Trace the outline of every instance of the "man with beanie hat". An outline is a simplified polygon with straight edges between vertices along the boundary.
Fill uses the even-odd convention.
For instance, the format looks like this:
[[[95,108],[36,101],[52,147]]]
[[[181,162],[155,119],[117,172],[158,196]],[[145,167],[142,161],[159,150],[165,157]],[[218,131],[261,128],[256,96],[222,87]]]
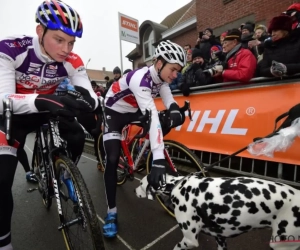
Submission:
[[[203,73],[203,71],[205,68],[206,64],[204,60],[202,51],[198,49],[194,49],[192,53],[192,64],[187,68],[185,72],[182,76],[179,82],[178,86],[181,91],[182,91],[184,96],[188,96],[190,93],[190,87],[193,87],[206,85],[212,83],[212,77]]]
[[[245,48],[247,48],[251,50],[248,45],[249,42],[255,40],[254,37],[254,32],[255,24],[251,22],[246,22],[244,26],[242,27],[241,34],[242,32],[241,39],[242,47]],[[253,54],[253,51],[252,52]]]
[[[114,79],[115,81],[119,80],[121,76],[121,69],[117,66],[113,69]]]
[[[212,46],[217,45],[221,45],[216,39],[214,35],[213,34],[213,30],[210,28],[206,28],[204,31],[202,36],[200,37],[201,32],[199,33],[199,37],[196,42],[195,48],[199,49],[202,51],[204,60],[207,62],[210,60],[210,50]]]
[[[206,71],[207,73],[214,77],[217,77],[224,82],[237,81],[247,83],[254,75],[256,68],[256,59],[252,53],[247,49],[242,48],[241,41],[241,32],[237,29],[233,29],[228,31],[223,43],[223,51],[226,55],[225,62],[221,65],[217,65],[210,69]]]
[[[290,16],[281,16],[277,16],[272,19],[268,28],[268,32],[272,34],[271,42],[265,43],[265,47],[262,61],[259,64],[258,73],[257,71],[258,76],[271,77],[269,76],[281,77],[285,75],[291,75],[295,74],[300,73],[300,38],[296,36],[291,36],[293,20]]]

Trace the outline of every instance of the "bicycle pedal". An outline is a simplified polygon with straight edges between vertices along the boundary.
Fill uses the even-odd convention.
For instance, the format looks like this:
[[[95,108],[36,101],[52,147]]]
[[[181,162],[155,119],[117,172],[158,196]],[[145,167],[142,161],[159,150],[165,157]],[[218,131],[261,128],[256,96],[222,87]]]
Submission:
[[[38,190],[38,188],[30,188],[26,190],[28,191],[26,192],[30,193],[34,191]]]

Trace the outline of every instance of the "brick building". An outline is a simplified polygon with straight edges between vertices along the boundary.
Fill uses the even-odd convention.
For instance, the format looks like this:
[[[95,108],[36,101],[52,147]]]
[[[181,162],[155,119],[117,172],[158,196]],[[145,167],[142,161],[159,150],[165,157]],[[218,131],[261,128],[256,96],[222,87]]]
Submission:
[[[297,1],[289,0],[261,0],[257,1],[251,0],[192,0],[191,2],[169,15],[159,24],[149,20],[143,22],[139,27],[141,43],[132,51],[126,56],[133,64],[133,69],[137,68],[138,63],[145,62],[149,65],[154,52],[155,47],[159,41],[168,39],[181,45],[190,44],[194,46],[198,37],[198,33],[206,28],[211,27],[214,31],[214,35],[218,36],[223,32],[229,29],[239,27],[241,23],[248,21],[268,25],[270,20],[288,8],[288,6]]]

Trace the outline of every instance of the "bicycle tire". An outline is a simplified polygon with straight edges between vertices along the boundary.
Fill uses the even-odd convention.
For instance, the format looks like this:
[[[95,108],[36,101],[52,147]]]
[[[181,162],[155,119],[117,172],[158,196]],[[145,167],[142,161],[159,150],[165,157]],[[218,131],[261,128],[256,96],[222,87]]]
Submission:
[[[43,203],[47,210],[49,210],[52,205],[52,197],[49,196],[44,193],[44,189],[43,186],[47,184],[44,183],[44,181],[42,178],[40,166],[42,165],[40,162],[42,158],[41,151],[38,146],[38,143],[36,139],[34,146],[33,154],[32,159],[32,168],[33,168],[38,180],[38,189],[42,196]],[[45,176],[48,181],[49,179],[48,174],[46,170],[45,171]],[[38,173],[36,171],[37,169]],[[49,188],[48,191],[49,193]]]
[[[127,179],[128,170],[125,162],[123,157],[121,156],[120,155],[119,163],[117,169],[117,185],[120,186],[126,183]]]
[[[140,143],[138,142],[144,138],[140,138],[142,139],[134,139],[134,142],[132,143],[131,150],[131,156],[133,160],[134,163],[135,161],[135,156],[136,158],[135,152],[134,152],[137,146],[137,143]],[[146,156],[145,163],[141,164],[143,165],[137,166],[136,172],[140,173],[141,172],[145,170],[146,168],[146,164],[147,158]],[[142,160],[141,158],[140,161]]]
[[[204,165],[195,153],[194,153],[188,148],[184,145],[176,141],[170,140],[165,140],[164,143],[165,144],[165,148],[172,147],[179,149],[177,150],[187,155],[191,161],[193,166],[194,166],[196,171],[194,172],[202,172],[204,176],[208,177],[210,175],[207,173],[205,173],[204,169]],[[174,210],[171,204],[170,197],[165,201],[162,196],[163,195],[156,195],[156,197],[161,206],[173,217],[175,217],[174,212]],[[147,159],[146,165],[147,173],[148,174],[150,173],[152,162],[152,154],[153,153],[149,152]]]
[[[105,250],[102,232],[100,226],[91,197],[85,182],[79,170],[73,162],[69,158],[64,155],[60,155],[55,161],[55,165],[57,180],[61,180],[59,178],[60,164],[63,164],[65,168],[71,176],[74,187],[77,195],[79,195],[80,199],[78,198],[79,202],[78,202],[83,212],[86,219],[86,223],[91,233],[92,246],[88,249],[99,250]],[[64,227],[62,231],[67,248],[68,249],[72,250],[76,249],[71,241],[70,237],[69,228]],[[60,194],[61,206],[64,201]],[[62,213],[63,211],[63,205],[62,207]],[[87,249],[86,247],[82,249]]]

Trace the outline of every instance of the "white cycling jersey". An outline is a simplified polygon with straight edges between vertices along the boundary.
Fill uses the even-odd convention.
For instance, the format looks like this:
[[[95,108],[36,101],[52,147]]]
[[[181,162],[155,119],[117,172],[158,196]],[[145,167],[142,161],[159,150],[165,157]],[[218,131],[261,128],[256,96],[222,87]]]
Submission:
[[[164,155],[163,151],[164,149],[163,136],[156,106],[153,100],[159,93],[163,101],[164,105],[168,110],[172,103],[176,103],[171,92],[170,88],[167,83],[162,82],[158,76],[158,75],[153,65],[149,67],[145,67],[129,72],[117,81],[112,84],[105,97],[105,106],[108,108],[120,113],[135,113],[139,109],[144,113],[146,109],[150,109],[152,112],[150,132],[149,130],[151,148],[154,160],[159,159],[163,159]]]
[[[38,94],[53,94],[58,85],[67,77],[71,80],[72,85],[83,87],[88,90],[91,96],[95,99],[96,105],[98,104],[97,97],[92,88],[81,58],[77,54],[71,53],[63,63],[55,62],[46,55],[42,54],[38,39],[39,37],[19,36],[17,37],[11,37],[0,40],[0,111],[2,114],[3,108],[2,102],[3,98],[8,97],[13,99],[13,110],[14,114],[38,113],[34,103]]]

